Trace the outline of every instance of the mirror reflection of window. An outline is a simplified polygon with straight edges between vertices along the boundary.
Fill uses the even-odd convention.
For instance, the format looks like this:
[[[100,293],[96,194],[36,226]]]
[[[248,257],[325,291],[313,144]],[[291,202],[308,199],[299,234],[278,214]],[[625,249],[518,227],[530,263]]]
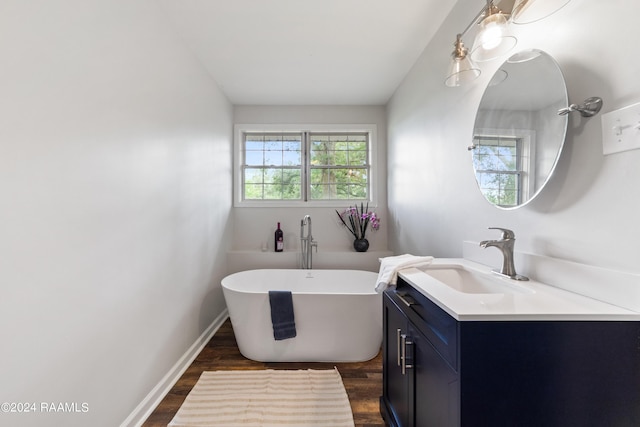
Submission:
[[[511,207],[518,206],[526,196],[528,187],[530,161],[528,154],[531,150],[526,149],[524,139],[514,136],[500,136],[476,135],[474,139],[474,147],[472,152],[474,168],[481,193],[493,204],[503,207]]]

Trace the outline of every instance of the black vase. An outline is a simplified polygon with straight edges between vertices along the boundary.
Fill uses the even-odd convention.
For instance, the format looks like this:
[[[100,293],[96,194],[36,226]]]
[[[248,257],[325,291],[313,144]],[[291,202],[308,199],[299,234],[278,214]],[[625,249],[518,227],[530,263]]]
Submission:
[[[355,239],[353,245],[354,249],[358,252],[365,252],[369,249],[369,244],[368,240],[363,238],[364,239]]]

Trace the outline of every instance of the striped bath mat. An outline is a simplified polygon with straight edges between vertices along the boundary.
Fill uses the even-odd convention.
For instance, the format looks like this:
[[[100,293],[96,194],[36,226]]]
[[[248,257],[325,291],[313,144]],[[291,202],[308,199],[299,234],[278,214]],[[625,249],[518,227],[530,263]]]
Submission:
[[[274,370],[220,371],[204,372],[169,425],[171,427],[220,426],[228,427],[243,426],[268,427],[282,426],[293,427],[314,426],[331,427],[354,426],[353,417],[348,398],[339,371],[335,370]]]

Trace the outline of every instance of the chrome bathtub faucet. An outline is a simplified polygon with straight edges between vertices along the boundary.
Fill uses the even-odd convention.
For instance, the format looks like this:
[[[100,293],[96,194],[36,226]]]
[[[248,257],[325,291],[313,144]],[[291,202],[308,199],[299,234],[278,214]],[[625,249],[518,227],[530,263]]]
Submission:
[[[503,263],[501,271],[493,270],[494,273],[504,276],[514,280],[526,281],[529,280],[527,277],[517,274],[514,265],[514,255],[515,235],[513,231],[511,230],[498,227],[489,227],[489,229],[496,229],[502,231],[502,236],[500,240],[486,240],[480,242],[480,246],[484,248],[491,247],[496,247],[503,253]]]
[[[310,215],[306,215],[301,221],[301,225],[300,238],[301,242],[302,262],[302,269],[312,269],[312,248],[315,247],[317,253],[317,242],[313,239],[312,232],[312,223]],[[305,225],[307,233],[305,237]]]

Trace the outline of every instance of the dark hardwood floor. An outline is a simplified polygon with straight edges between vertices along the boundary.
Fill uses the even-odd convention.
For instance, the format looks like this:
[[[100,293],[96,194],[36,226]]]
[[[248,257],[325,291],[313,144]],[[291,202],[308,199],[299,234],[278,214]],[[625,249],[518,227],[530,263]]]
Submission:
[[[367,362],[351,363],[269,363],[257,362],[244,358],[238,349],[230,321],[227,319],[171,390],[145,422],[142,427],[151,427],[166,426],[171,420],[182,404],[187,395],[194,386],[203,371],[224,370],[279,369],[332,369],[335,365],[341,374],[345,388],[349,397],[356,427],[380,427],[385,425],[379,411],[379,398],[382,392],[382,357],[381,352],[373,359]]]

